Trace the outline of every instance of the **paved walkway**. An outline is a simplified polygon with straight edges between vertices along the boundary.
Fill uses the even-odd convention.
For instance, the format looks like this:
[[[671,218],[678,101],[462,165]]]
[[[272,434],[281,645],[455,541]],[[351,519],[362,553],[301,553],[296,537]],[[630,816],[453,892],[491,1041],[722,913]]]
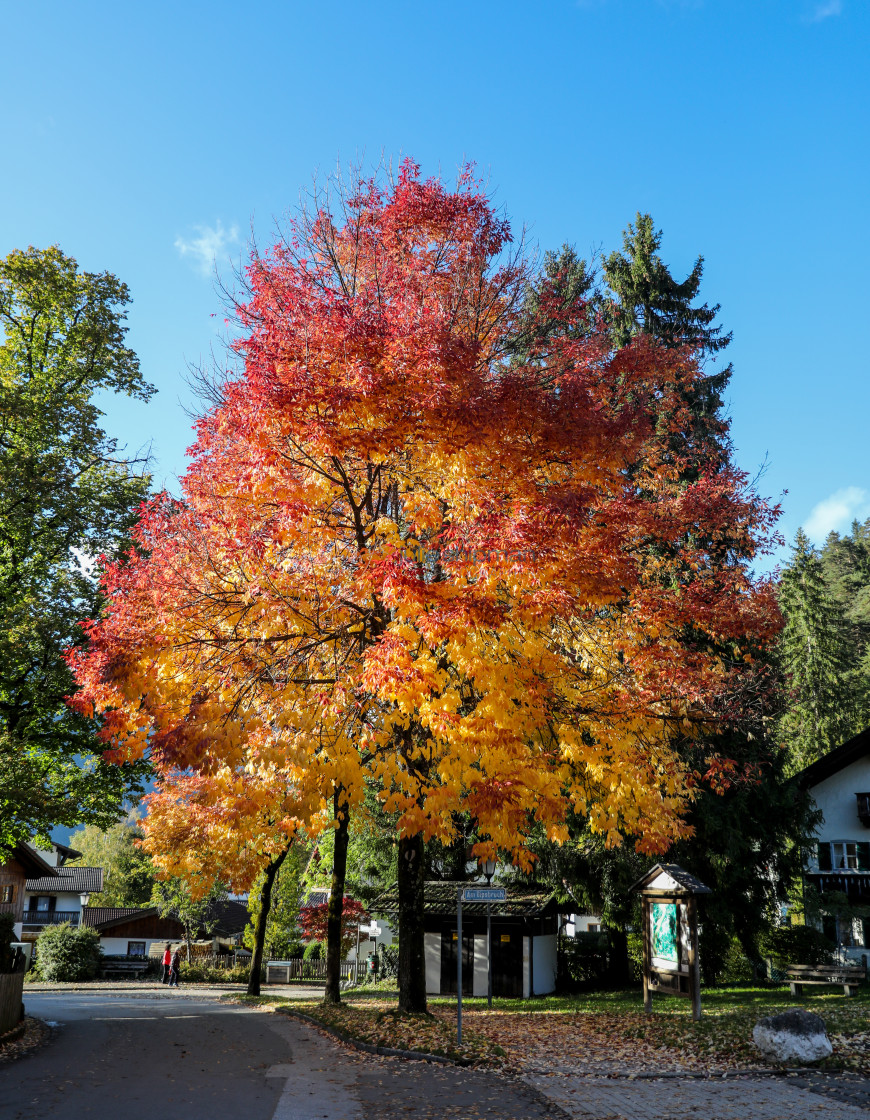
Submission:
[[[870,1109],[850,1103],[850,1097],[868,1100],[867,1082],[863,1079],[821,1077],[814,1080],[783,1077],[716,1079],[673,1078],[636,1080],[562,1076],[552,1077],[531,1076],[526,1080],[564,1109],[565,1113],[576,1120],[816,1120],[868,1120]]]
[[[812,1074],[798,1078],[668,1079],[655,1080],[532,1074],[523,1081],[501,1074],[362,1054],[341,1045],[300,1021],[222,1002],[216,996],[183,989],[179,992],[46,992],[27,995],[28,1012],[56,1023],[56,1036],[50,1044],[30,1056],[0,1066],[0,1115],[5,1120],[106,1120],[153,1120],[154,1116],[203,1120],[552,1120],[834,1120],[870,1120],[870,1082]]]

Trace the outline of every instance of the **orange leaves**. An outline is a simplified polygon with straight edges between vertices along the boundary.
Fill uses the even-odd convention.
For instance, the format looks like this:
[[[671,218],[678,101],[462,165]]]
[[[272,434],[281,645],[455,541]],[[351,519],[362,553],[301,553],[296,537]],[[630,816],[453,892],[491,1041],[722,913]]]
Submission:
[[[130,560],[105,572],[107,615],[89,629],[90,648],[73,659],[84,699],[104,715],[103,737],[118,760],[148,751],[165,775],[183,769],[203,784],[195,812],[219,852],[234,829],[262,847],[269,828],[320,828],[325,805],[340,785],[353,806],[369,779],[399,816],[399,832],[448,837],[457,811],[472,813],[484,843],[528,862],[522,841],[534,817],[560,838],[568,805],[578,807],[613,842],[630,832],[644,851],[661,851],[684,830],[680,818],[694,783],[672,748],[675,735],[722,720],[749,666],[737,653],[726,662],[717,646],[747,647],[770,640],[779,622],[773,598],[740,564],[714,554],[717,540],[761,544],[773,517],[729,465],[684,487],[667,434],[681,414],[680,393],[699,373],[690,356],[643,341],[615,353],[603,329],[583,339],[547,338],[529,366],[507,366],[503,360],[526,281],[522,263],[504,256],[511,235],[467,174],[452,192],[406,163],[394,185],[359,181],[344,197],[343,210],[300,217],[290,238],[249,266],[247,300],[237,308],[245,333],[236,346],[245,366],[202,421],[180,503],[161,496],[143,510]],[[580,305],[564,314],[585,319]]]

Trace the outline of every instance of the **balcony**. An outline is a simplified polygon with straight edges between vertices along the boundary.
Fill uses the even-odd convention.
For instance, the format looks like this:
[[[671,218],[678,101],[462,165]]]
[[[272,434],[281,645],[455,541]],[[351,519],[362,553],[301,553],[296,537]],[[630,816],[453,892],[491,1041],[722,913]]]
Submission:
[[[32,910],[23,912],[23,927],[41,927],[69,922],[73,925],[80,925],[81,911],[63,911]]]

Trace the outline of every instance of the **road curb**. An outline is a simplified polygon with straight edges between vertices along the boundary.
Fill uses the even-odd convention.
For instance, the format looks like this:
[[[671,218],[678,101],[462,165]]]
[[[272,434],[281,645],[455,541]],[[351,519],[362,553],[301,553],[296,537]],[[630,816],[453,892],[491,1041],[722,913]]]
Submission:
[[[281,1005],[276,1007],[276,1011],[287,1016],[303,1021],[357,1050],[374,1055],[399,1057],[409,1060],[427,1061],[439,1064],[452,1065],[464,1068],[475,1067],[471,1060],[455,1059],[419,1051],[413,1051],[375,1045],[363,1042],[302,1012]]]

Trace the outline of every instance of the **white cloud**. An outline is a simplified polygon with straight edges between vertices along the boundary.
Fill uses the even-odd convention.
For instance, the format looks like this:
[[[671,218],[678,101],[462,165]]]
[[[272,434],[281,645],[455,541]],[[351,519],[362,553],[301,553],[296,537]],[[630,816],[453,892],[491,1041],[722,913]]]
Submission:
[[[814,507],[804,525],[804,529],[811,540],[820,545],[831,531],[847,531],[854,519],[862,521],[870,517],[870,492],[858,487],[849,487],[837,491],[821,501]]]
[[[207,275],[212,271],[216,257],[231,245],[238,242],[238,229],[234,224],[228,231],[224,229],[222,222],[218,220],[215,226],[198,226],[194,227],[198,236],[190,238],[177,237],[174,244],[181,257],[190,257],[195,267],[202,273]]]
[[[831,17],[839,16],[842,12],[842,0],[822,0],[822,2],[816,4],[812,12],[807,18],[807,22],[813,23],[820,22]]]

